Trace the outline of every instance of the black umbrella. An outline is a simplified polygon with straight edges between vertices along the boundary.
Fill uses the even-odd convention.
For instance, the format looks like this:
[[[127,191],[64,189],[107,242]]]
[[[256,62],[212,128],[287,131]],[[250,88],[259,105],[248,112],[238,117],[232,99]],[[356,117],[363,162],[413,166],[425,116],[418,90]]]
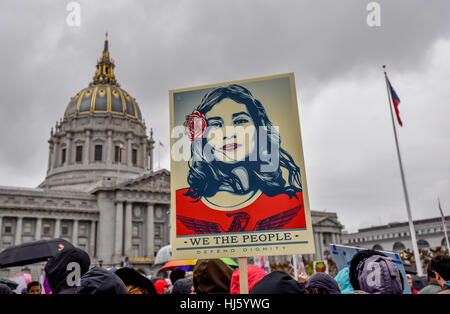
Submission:
[[[15,282],[4,278],[0,278],[0,283],[7,285],[11,290],[15,290],[17,288],[18,284],[18,283]]]
[[[0,252],[0,268],[19,266],[45,261],[54,256],[60,251],[67,248],[71,248],[74,246],[69,242],[62,239],[52,239],[50,240],[42,240],[25,243],[7,248]]]

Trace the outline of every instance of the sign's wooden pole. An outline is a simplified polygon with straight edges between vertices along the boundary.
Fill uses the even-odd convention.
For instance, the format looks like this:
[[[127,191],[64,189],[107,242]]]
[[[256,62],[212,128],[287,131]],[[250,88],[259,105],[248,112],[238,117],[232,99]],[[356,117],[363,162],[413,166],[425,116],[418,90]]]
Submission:
[[[248,276],[247,261],[247,257],[240,257],[238,258],[239,266],[239,278],[240,290],[240,294],[248,294]]]

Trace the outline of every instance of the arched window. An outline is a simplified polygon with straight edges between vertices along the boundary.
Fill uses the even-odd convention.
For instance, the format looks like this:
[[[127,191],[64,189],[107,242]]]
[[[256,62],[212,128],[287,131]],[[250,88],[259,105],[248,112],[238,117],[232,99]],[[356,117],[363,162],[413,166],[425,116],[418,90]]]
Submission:
[[[396,252],[400,252],[405,250],[405,245],[401,242],[395,242],[393,246],[393,251]]]
[[[425,240],[421,239],[417,241],[418,248],[421,249],[426,249],[430,248],[430,246],[428,242]]]
[[[383,250],[382,246],[378,244],[375,244],[372,249],[374,250],[381,251]]]
[[[442,249],[448,248],[447,247],[447,243],[445,237],[444,237],[441,242],[441,245]]]

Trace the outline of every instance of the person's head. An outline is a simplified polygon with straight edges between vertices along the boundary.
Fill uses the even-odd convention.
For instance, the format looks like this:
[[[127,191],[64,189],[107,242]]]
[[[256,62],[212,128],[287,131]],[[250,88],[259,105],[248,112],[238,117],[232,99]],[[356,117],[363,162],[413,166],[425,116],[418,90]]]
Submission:
[[[293,195],[297,192],[301,191],[300,170],[288,153],[280,147],[281,142],[278,130],[272,125],[262,104],[254,98],[250,91],[242,86],[235,84],[227,86],[215,88],[205,95],[193,114],[204,121],[206,128],[201,140],[192,140],[188,180],[190,187],[186,194],[196,199],[215,195],[219,187],[224,184],[228,186],[236,193],[247,193],[250,186],[259,188],[267,195],[271,196],[283,193]],[[241,182],[237,173],[233,172],[238,166],[247,172],[250,182]],[[287,185],[282,175],[281,166],[289,173]],[[187,123],[191,130],[196,123]]]
[[[247,266],[248,280],[248,289],[249,291],[263,278],[267,275],[259,266],[255,265],[249,265]],[[240,294],[240,290],[239,269],[238,269],[233,272],[230,287],[230,293],[233,294]]]
[[[444,286],[447,281],[450,281],[450,256],[446,255],[438,255],[431,260],[431,266],[435,274],[436,280],[441,286]]]
[[[182,278],[184,279],[178,279],[173,285],[172,294],[193,294],[194,289],[193,287],[193,283],[192,279],[188,279]]]
[[[0,284],[0,295],[3,294],[13,294],[12,290],[10,289],[8,285],[1,283]]]
[[[436,276],[434,271],[431,265],[431,262],[429,262],[427,268],[427,273],[426,277],[428,282],[431,283],[437,283]]]
[[[27,294],[41,294],[41,286],[39,282],[37,281],[31,281],[27,286]]]
[[[128,290],[121,278],[117,276],[114,272],[109,271],[104,268],[100,267],[93,267],[86,272],[80,279],[80,286],[78,286],[74,292],[70,291],[70,293],[81,294],[95,294],[110,295],[125,294],[129,294]]]
[[[341,292],[338,283],[329,275],[323,272],[319,272],[312,275],[307,282],[305,286],[307,294],[341,294]]]
[[[413,282],[411,274],[407,274],[406,276],[407,278],[408,284],[411,290],[413,289]]]
[[[155,287],[152,282],[152,281],[147,278],[139,272],[131,268],[124,267],[116,270],[115,274],[122,280],[125,285],[127,289],[129,294],[142,294],[155,295],[156,291]]]
[[[172,284],[173,286],[177,280],[185,278],[186,272],[184,270],[180,269],[176,269],[171,272],[169,277]]]
[[[295,280],[285,272],[277,271],[273,271],[265,276],[258,282],[254,286],[249,292],[249,294],[305,294],[305,290],[304,285],[300,284],[297,280]]]
[[[403,278],[398,268],[393,260],[381,252],[373,250],[363,250],[354,255],[350,263],[350,271],[349,269],[350,282],[355,290],[361,290],[371,294],[401,294],[403,290]]]
[[[73,275],[73,272],[79,270],[79,275],[82,276],[89,270],[90,264],[90,259],[88,254],[83,250],[76,248],[64,248],[48,261],[45,267],[45,271],[48,283],[53,293],[57,294],[63,290],[71,287],[67,283],[68,281],[68,277]]]
[[[193,280],[195,292],[198,294],[230,294],[230,286],[233,270],[220,259],[199,259],[196,264],[193,271]]]
[[[169,285],[166,280],[162,279],[158,279],[154,284],[156,290],[158,294],[170,294]]]

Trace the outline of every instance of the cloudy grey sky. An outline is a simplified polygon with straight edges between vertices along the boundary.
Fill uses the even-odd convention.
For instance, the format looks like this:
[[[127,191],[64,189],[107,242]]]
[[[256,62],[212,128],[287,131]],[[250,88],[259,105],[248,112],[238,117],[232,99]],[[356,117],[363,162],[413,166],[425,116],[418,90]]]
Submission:
[[[379,0],[381,11],[381,27],[369,27],[366,21],[368,0],[270,0],[213,0],[77,1],[81,6],[81,26],[68,27],[66,5],[71,1],[24,1],[2,0],[0,4],[0,185],[9,186],[36,187],[46,176],[49,130],[62,117],[69,99],[91,81],[102,50],[105,30],[109,32],[109,47],[116,64],[116,75],[122,87],[136,97],[148,126],[152,127],[156,138],[169,146],[169,90],[187,87],[289,72],[295,73],[311,209],[335,212],[347,231],[353,232],[363,227],[407,219],[384,80],[381,65],[386,63],[391,81],[401,100],[400,112],[404,125],[398,132],[414,220],[439,216],[436,197],[440,197],[445,213],[450,215],[450,58],[450,2],[446,0]],[[170,157],[168,148],[161,150],[161,165],[169,169]]]

